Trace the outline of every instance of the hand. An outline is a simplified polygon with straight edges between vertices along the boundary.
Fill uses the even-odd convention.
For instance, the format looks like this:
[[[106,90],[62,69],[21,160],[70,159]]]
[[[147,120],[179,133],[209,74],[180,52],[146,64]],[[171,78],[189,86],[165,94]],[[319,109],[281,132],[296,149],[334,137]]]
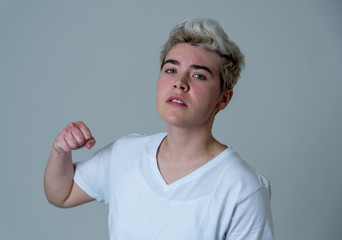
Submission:
[[[78,122],[73,122],[68,124],[61,132],[57,137],[54,143],[54,148],[57,152],[62,153],[70,152],[73,150],[77,149],[82,148],[85,146],[89,149],[90,149],[94,146],[96,141],[95,140],[92,135],[88,127],[81,121],[76,121]]]

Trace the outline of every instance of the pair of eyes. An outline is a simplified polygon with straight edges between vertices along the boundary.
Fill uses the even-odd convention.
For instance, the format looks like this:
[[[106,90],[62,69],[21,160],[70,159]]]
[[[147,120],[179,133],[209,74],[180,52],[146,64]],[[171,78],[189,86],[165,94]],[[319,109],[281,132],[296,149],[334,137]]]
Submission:
[[[193,77],[201,80],[206,80],[207,78],[206,76],[198,73],[196,73],[192,75]],[[178,72],[174,69],[167,69],[166,68],[165,73],[170,74],[174,74]]]

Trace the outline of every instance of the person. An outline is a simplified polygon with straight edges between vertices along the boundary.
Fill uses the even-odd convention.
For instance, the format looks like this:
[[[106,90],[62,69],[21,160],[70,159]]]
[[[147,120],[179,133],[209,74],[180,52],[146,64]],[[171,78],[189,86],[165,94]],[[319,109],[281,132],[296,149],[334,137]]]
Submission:
[[[71,123],[63,129],[54,141],[45,172],[45,190],[48,201],[56,206],[64,208],[71,207],[95,200],[104,202],[109,205],[109,227],[110,239],[187,240],[227,239],[231,240],[246,239],[273,239],[273,227],[270,203],[270,182],[245,162],[234,149],[216,140],[212,133],[212,127],[216,114],[226,108],[233,95],[233,88],[237,81],[244,64],[244,57],[235,43],[231,41],[217,21],[210,19],[198,18],[182,22],[173,29],[161,52],[161,65],[156,91],[156,105],[159,116],[167,123],[167,132],[148,135],[132,134],[121,138],[98,151],[87,161],[77,164],[72,163],[72,151],[84,147],[91,149],[95,143],[95,139],[86,125],[80,121]]]

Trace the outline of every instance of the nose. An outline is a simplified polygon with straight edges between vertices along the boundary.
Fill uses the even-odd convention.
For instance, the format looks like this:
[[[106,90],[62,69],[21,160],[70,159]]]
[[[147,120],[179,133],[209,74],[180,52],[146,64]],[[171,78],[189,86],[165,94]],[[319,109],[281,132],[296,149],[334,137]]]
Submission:
[[[179,77],[181,78],[177,78],[174,83],[173,86],[175,89],[179,89],[185,92],[187,92],[189,89],[189,85],[187,80],[186,77]]]

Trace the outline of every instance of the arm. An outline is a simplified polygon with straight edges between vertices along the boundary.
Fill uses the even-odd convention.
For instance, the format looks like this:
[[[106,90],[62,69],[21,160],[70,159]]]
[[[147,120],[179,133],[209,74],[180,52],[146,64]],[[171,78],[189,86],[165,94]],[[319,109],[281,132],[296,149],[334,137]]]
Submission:
[[[273,240],[273,226],[271,210],[270,203],[270,197],[269,193],[266,188],[267,187],[262,187],[236,206],[233,217],[231,219],[229,232],[227,233],[226,240],[242,240],[246,239],[253,240]]]
[[[92,136],[90,131],[84,123],[79,121],[80,122],[71,123],[66,127],[61,132],[54,141],[46,168],[44,178],[44,188],[48,201],[54,205],[60,207],[72,207],[94,200],[87,194],[75,183],[73,179],[75,167],[72,161],[72,155],[70,151],[84,147],[91,149],[95,144],[95,140]]]

